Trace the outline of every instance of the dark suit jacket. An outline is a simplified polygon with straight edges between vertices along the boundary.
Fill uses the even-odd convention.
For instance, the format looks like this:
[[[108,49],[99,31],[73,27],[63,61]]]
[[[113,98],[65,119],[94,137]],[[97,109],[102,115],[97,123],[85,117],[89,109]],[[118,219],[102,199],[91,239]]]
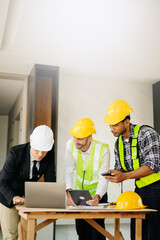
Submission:
[[[10,208],[14,206],[12,201],[14,196],[24,196],[24,185],[25,181],[30,181],[29,177],[30,169],[30,143],[25,143],[27,144],[18,145],[11,148],[9,152],[6,160],[2,169],[0,173],[0,202],[4,205]],[[44,158],[40,161],[39,175],[39,179],[44,173],[44,180],[47,182],[52,182],[56,181],[55,171],[55,167],[53,149],[52,150],[48,152]]]

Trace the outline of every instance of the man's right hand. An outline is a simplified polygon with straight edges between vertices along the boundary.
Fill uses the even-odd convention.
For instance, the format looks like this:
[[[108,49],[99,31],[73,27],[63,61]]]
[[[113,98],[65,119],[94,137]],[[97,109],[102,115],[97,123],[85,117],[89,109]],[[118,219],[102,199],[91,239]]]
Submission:
[[[25,202],[25,198],[24,197],[16,196],[13,198],[13,204],[24,204]]]
[[[104,176],[106,180],[110,181],[114,183],[124,182],[122,181],[126,180],[126,173],[124,173],[119,170],[115,170],[109,169],[109,172],[112,174],[109,176]]]
[[[75,206],[76,206],[76,205],[73,200],[69,192],[67,192],[67,198],[66,205]]]

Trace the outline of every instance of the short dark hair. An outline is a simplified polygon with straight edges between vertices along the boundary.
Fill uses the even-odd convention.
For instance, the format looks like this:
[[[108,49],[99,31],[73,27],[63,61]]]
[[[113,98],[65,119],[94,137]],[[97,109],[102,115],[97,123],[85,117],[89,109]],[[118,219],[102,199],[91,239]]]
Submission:
[[[123,122],[127,119],[131,120],[130,119],[130,114],[126,116],[121,122]]]

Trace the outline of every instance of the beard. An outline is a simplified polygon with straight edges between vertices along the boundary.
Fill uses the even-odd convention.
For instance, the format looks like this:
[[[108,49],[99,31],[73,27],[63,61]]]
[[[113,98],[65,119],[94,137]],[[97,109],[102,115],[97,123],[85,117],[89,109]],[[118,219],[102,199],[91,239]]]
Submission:
[[[121,130],[117,131],[111,131],[112,133],[115,137],[119,137],[121,135],[125,134],[127,130],[124,126]]]
[[[88,149],[90,145],[90,143],[88,139],[87,138],[84,144],[75,144],[75,147],[79,150],[83,151],[85,148]]]

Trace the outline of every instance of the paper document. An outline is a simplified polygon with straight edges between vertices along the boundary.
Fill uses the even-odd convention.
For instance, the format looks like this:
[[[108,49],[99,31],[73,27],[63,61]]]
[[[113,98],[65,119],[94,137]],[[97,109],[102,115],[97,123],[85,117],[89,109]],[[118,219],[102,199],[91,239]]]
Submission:
[[[103,209],[107,208],[112,205],[112,206],[115,205],[113,202],[108,202],[110,203],[99,203],[98,206],[94,206],[84,205],[68,206],[67,205],[67,209],[96,209],[94,210],[99,209]]]

